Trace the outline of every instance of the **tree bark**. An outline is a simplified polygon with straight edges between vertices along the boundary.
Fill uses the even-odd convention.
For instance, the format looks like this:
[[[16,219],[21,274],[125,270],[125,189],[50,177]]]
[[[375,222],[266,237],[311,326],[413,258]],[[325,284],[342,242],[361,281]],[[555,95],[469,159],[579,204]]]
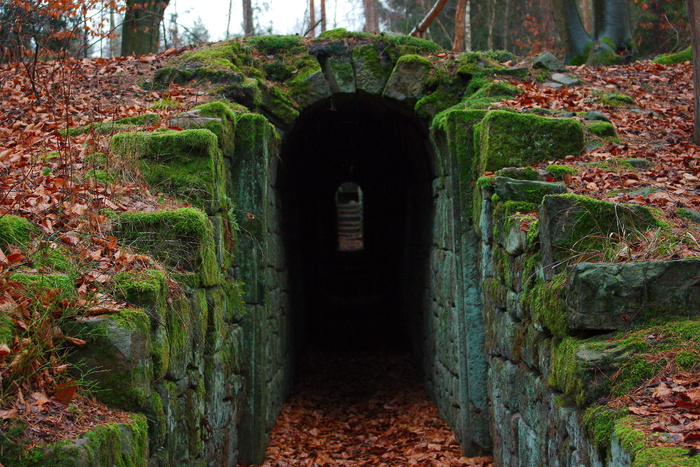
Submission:
[[[315,1],[313,0],[309,0],[309,18],[310,22],[309,27],[309,31],[308,35],[310,38],[314,38],[315,36],[316,17],[315,16]]]
[[[376,0],[363,0],[364,6],[365,20],[365,24],[364,31],[369,32],[378,33],[379,29],[377,11],[376,4]]]
[[[322,33],[326,31],[327,30],[327,26],[326,5],[326,0],[321,0],[320,3],[321,13],[320,11],[321,17],[321,31]]]
[[[160,29],[160,24],[163,18],[164,11],[170,0],[151,1],[153,0],[127,0],[126,11],[122,29],[122,38],[121,55],[137,55],[157,52]]]
[[[560,37],[566,49],[566,59],[567,61],[579,55],[583,55],[588,44],[592,42],[590,35],[586,32],[578,12],[575,0],[552,0],[553,11]]]
[[[693,54],[693,67],[694,105],[694,140],[695,144],[700,145],[700,0],[687,0],[687,7],[692,44]]]
[[[244,34],[246,37],[254,35],[254,24],[253,17],[252,0],[242,0],[243,12],[243,24]]]
[[[453,45],[453,51],[458,53],[463,51],[465,47],[465,38],[470,27],[467,21],[467,10],[469,6],[469,0],[458,0],[455,17],[455,29]]]

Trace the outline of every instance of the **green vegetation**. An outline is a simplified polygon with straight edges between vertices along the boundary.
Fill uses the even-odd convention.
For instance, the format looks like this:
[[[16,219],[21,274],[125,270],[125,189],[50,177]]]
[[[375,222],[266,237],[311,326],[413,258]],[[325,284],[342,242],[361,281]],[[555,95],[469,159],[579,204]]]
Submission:
[[[693,57],[692,50],[692,46],[688,46],[688,47],[676,53],[663,54],[655,58],[653,62],[665,65],[673,65],[685,62],[692,62]]]
[[[4,247],[12,245],[22,248],[27,247],[29,243],[31,233],[38,230],[27,218],[6,214],[1,216],[0,217],[0,246]]]
[[[548,118],[530,114],[522,114],[500,110],[489,111],[479,124],[475,126],[475,134],[480,150],[480,171],[495,171],[505,167],[519,167],[546,160],[560,159],[567,155],[580,153],[583,147],[583,128],[581,123],[573,119]]]

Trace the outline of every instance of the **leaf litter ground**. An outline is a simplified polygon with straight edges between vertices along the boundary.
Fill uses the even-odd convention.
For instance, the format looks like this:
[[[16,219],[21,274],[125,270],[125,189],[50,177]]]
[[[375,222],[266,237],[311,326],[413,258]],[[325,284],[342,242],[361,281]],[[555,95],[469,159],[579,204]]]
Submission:
[[[136,81],[149,75],[176,51],[155,55],[110,59],[68,60],[38,64],[36,86],[32,86],[24,67],[16,64],[0,65],[0,212],[26,217],[50,237],[49,248],[67,248],[81,265],[82,274],[75,284],[79,299],[69,304],[83,316],[114,312],[125,306],[102,293],[118,271],[154,266],[150,259],[123,248],[110,233],[110,221],[103,211],[151,210],[176,203],[146,189],[134,172],[117,160],[110,168],[119,175],[117,182],[103,183],[85,176],[94,165],[89,158],[93,152],[104,152],[111,164],[107,135],[89,134],[64,139],[57,130],[153,112],[162,116],[161,123],[150,127],[167,127],[170,117],[207,100],[205,91],[174,86],[163,92],[144,91]],[[570,191],[611,201],[644,204],[660,208],[673,226],[672,248],[655,248],[669,238],[641,238],[628,245],[616,260],[670,259],[700,256],[699,227],[678,214],[679,207],[700,211],[698,148],[692,144],[692,97],[690,65],[664,66],[645,61],[626,66],[603,68],[570,68],[585,84],[554,90],[532,81],[515,83],[526,92],[502,105],[518,108],[537,107],[570,111],[600,110],[612,118],[622,142],[608,142],[582,155],[570,155],[556,162],[578,168],[578,174],[566,180]],[[296,392],[280,416],[267,465],[278,459],[279,465],[375,465],[480,465],[489,461],[460,459],[454,436],[446,430],[416,383],[404,383],[395,394],[389,390],[397,378],[395,365],[385,365],[384,375],[375,378],[387,386],[363,396],[359,377],[344,388],[316,386],[308,379],[310,402]],[[31,376],[15,381],[0,403],[0,423],[20,421],[31,428],[30,445],[79,436],[107,415],[111,421],[124,416],[78,394],[66,393],[65,367],[57,350],[44,360],[28,361]],[[620,400],[635,413],[653,410],[648,416],[666,417],[666,426],[683,426],[683,441],[693,441],[699,437],[694,417],[678,418],[675,409],[697,414],[698,400],[690,412],[680,394],[698,387],[697,378],[668,374],[666,380],[650,381],[640,389],[642,395]],[[16,317],[20,329],[27,310],[7,276],[13,271],[42,272],[22,249],[0,250],[0,308]],[[27,345],[26,339],[0,349],[0,378],[6,378]],[[618,108],[601,104],[598,97],[604,92],[625,92],[637,101],[636,107]],[[651,394],[663,382],[680,403],[672,407],[659,401],[663,393]],[[646,159],[650,166],[636,170],[615,161],[631,158]],[[63,338],[67,347],[81,343],[46,328],[57,348]],[[661,422],[641,420],[649,433],[660,433]],[[308,423],[306,448],[292,441]],[[355,443],[349,451],[337,437],[346,435]],[[345,394],[349,399],[338,400],[337,394]],[[325,416],[328,423],[317,424]],[[316,440],[323,440],[324,451]]]
[[[272,432],[271,441],[263,467],[299,466],[303,467],[362,466],[383,467],[412,465],[442,467],[492,466],[491,457],[463,458],[456,436],[439,416],[435,406],[426,395],[413,366],[414,360],[411,355],[393,352],[346,355],[316,352],[307,357],[298,379],[300,380],[282,411]]]

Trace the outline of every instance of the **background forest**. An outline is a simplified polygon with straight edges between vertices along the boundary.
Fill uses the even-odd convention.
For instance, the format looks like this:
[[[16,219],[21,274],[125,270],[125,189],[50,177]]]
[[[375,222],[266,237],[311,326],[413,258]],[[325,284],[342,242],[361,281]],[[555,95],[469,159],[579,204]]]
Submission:
[[[13,61],[21,56],[40,55],[47,58],[58,53],[77,57],[98,56],[104,57],[155,52],[169,48],[206,42],[212,39],[205,24],[200,18],[191,25],[179,22],[174,2],[167,1],[128,0],[124,2],[117,0],[6,0],[0,4],[0,62]],[[562,8],[561,3],[551,0],[448,0],[423,36],[448,49],[473,50],[505,49],[519,55],[528,55],[548,50],[563,57],[564,51],[555,20],[555,8]],[[685,0],[629,0],[629,13],[636,56],[642,58],[679,50],[690,44]],[[354,24],[354,28],[372,32],[412,33],[434,5],[430,0],[355,0],[346,2],[346,11],[356,11],[356,18],[364,18],[364,24]],[[241,25],[245,36],[283,32],[260,26],[259,16],[271,6],[263,1],[242,0],[243,18],[232,17],[234,0],[229,0],[227,38],[236,37],[230,31]],[[297,11],[302,34],[313,37],[326,29],[326,0],[309,0],[304,11]],[[576,2],[584,26],[589,33],[594,27],[593,9],[597,0],[570,0]],[[456,27],[456,17],[459,23],[465,27]]]

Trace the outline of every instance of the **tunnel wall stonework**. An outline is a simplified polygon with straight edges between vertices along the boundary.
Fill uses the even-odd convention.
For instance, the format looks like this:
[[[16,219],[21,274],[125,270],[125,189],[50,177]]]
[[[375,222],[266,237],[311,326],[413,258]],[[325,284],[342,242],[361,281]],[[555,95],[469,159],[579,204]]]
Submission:
[[[626,329],[625,306],[657,313],[662,309],[686,318],[700,311],[699,260],[613,265],[604,262],[573,264],[569,253],[585,239],[607,237],[611,233],[660,227],[646,208],[615,206],[567,194],[563,184],[543,182],[537,171],[507,167],[554,159],[579,151],[584,139],[580,123],[569,119],[550,119],[511,112],[456,108],[420,122],[430,127],[429,143],[433,182],[432,242],[423,254],[429,271],[421,292],[410,295],[421,301],[410,321],[421,330],[413,337],[427,391],[469,455],[493,452],[497,466],[629,465],[648,448],[636,439],[627,419],[591,406],[610,389],[605,385],[630,356],[621,344],[597,341],[586,336]],[[219,465],[262,461],[271,429],[289,391],[292,378],[290,287],[281,229],[281,203],[277,185],[280,140],[291,121],[267,117],[217,102],[183,115],[176,124],[199,142],[184,153],[186,161],[204,160],[205,177],[160,190],[195,204],[202,225],[183,237],[172,219],[161,220],[156,235],[173,235],[183,250],[198,258],[181,277],[186,300],[166,300],[167,286],[158,281],[153,301],[144,300],[146,288],[132,286],[133,295],[124,297],[149,311],[129,320],[130,342],[142,342],[141,353],[132,353],[127,363],[143,391],[136,406],[125,407],[149,417],[150,458],[153,465],[201,465],[214,458]],[[377,74],[369,73],[365,56],[353,53],[352,60],[325,61],[325,66],[307,77],[316,87],[307,92],[306,110],[335,94],[369,93],[387,98],[395,109],[408,114],[426,91],[422,84],[431,64],[413,56]],[[151,168],[160,164],[157,155],[149,153],[150,136],[134,136],[130,143]],[[168,348],[174,359],[166,366],[156,349]],[[602,219],[613,219],[602,231],[590,230],[591,217],[600,230]],[[159,181],[160,173],[144,171],[147,181]],[[609,420],[602,432],[590,418]],[[157,256],[158,242],[141,246]],[[606,250],[593,241],[587,251]],[[145,224],[142,233],[152,232],[156,224]],[[497,175],[478,178],[487,169]]]

